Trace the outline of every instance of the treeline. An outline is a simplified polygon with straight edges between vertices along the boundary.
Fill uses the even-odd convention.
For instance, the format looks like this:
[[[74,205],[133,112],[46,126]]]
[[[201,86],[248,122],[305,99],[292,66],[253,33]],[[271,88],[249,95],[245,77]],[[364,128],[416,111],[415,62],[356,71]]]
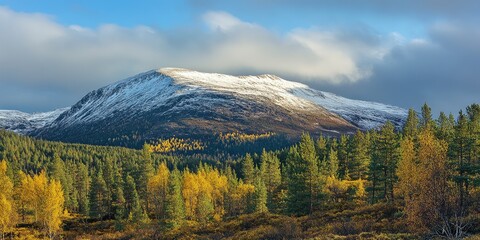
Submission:
[[[55,143],[35,140],[0,131],[0,158],[7,160],[9,167],[5,171],[14,188],[20,187],[25,176],[43,175],[61,184],[65,210],[99,220],[113,219],[118,231],[133,226],[137,228],[153,226],[164,231],[178,228],[186,224],[209,224],[248,213],[263,212],[291,215],[306,215],[332,208],[340,208],[345,204],[364,205],[382,203],[399,205],[403,210],[399,215],[403,216],[411,233],[431,233],[449,237],[460,237],[468,233],[474,215],[480,213],[480,104],[471,104],[455,118],[441,113],[437,119],[433,119],[430,109],[425,103],[419,116],[411,109],[404,127],[400,132],[389,122],[379,129],[336,138],[320,136],[317,140],[304,133],[299,143],[280,151],[268,151],[225,161],[198,161],[186,157],[180,158],[151,153],[147,145],[141,150]],[[15,197],[5,197],[15,211],[22,215],[22,202]]]

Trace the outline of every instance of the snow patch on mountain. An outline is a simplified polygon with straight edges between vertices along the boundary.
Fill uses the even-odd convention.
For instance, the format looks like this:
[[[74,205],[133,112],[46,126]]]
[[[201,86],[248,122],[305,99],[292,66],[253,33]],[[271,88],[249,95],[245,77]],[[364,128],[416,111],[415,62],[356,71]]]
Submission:
[[[387,121],[392,121],[398,128],[402,124],[407,115],[407,111],[401,108],[372,102],[353,100],[313,89],[304,84],[285,80],[273,75],[245,76],[234,76],[216,73],[206,73],[177,68],[164,68],[157,70],[152,70],[120,81],[91,92],[70,108],[59,109],[51,112],[32,114],[6,110],[0,111],[0,128],[5,128],[21,133],[28,133],[33,130],[48,127],[63,128],[83,124],[93,123],[104,119],[115,118],[123,120],[134,119],[142,114],[154,110],[163,109],[163,114],[158,117],[177,112],[201,112],[215,106],[235,106],[235,99],[249,100],[244,103],[266,104],[270,106],[276,106],[290,113],[308,112],[323,113],[323,120],[330,118],[344,119],[359,128],[365,130],[379,127]]]
[[[53,111],[39,113],[35,113],[31,114],[15,110],[0,110],[0,128],[10,130],[19,133],[24,134],[28,134],[28,133],[52,123],[59,115],[71,108],[68,107],[64,108],[57,109]]]
[[[311,109],[313,105],[317,105],[339,115],[348,121],[362,129],[370,129],[377,128],[387,121],[393,122],[397,127],[402,125],[407,115],[407,111],[401,108],[374,102],[354,100],[338,96],[332,93],[320,91],[311,88],[304,84],[285,80],[273,75],[247,76],[231,76],[222,74],[197,72],[184,69],[167,68],[158,70],[159,72],[166,74],[177,80],[179,83],[194,87],[200,86],[204,88],[222,92],[228,92],[232,94],[242,95],[253,98],[268,98],[271,102],[284,107],[289,108],[293,111],[301,109],[306,110]]]

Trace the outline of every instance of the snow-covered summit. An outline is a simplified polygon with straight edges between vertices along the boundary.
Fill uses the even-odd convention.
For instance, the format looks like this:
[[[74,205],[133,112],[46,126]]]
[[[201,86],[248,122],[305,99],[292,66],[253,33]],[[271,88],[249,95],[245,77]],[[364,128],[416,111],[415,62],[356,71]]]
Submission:
[[[359,129],[365,130],[377,127],[391,120],[398,128],[404,121],[408,111],[397,107],[371,102],[347,99],[334,94],[313,89],[304,84],[283,79],[277,76],[267,74],[256,76],[237,76],[215,73],[207,73],[177,68],[162,68],[142,73],[90,92],[69,109],[62,109],[47,113],[29,114],[12,111],[0,111],[0,127],[45,138],[54,140],[100,144],[108,144],[112,142],[148,139],[157,139],[161,137],[174,136],[208,135],[217,132],[275,132],[295,136],[303,131],[333,133],[351,133]]]
[[[304,84],[285,80],[277,76],[268,74],[257,76],[235,76],[213,73],[205,73],[193,71],[185,69],[171,68],[165,68],[157,71],[175,79],[180,83],[194,87],[202,87],[208,89],[254,97],[263,97],[268,98],[274,103],[294,110],[311,108],[313,103],[318,105],[345,118],[348,121],[362,129],[369,129],[376,128],[387,121],[391,121],[398,126],[402,124],[407,115],[407,111],[401,108],[380,103],[349,99],[327,92],[319,91],[311,88]]]

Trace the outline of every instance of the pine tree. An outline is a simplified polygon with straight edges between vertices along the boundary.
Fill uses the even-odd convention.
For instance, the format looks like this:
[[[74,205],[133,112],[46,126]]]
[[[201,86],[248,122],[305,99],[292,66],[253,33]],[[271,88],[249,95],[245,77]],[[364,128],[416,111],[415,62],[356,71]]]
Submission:
[[[349,163],[350,158],[349,143],[348,138],[346,135],[342,135],[339,143],[337,153],[338,157],[338,177],[341,179],[349,179],[349,174],[350,168],[349,170],[350,161]]]
[[[370,136],[367,132],[367,135],[360,131],[356,131],[358,132],[353,136],[352,145],[351,161],[350,161],[348,166],[349,170],[349,176],[351,180],[366,179],[367,175],[368,168],[370,161],[369,147],[370,143]]]
[[[447,116],[444,112],[440,112],[439,119],[438,117],[437,124],[438,122],[437,136],[438,138],[446,141],[447,143],[452,141],[453,139],[455,123],[452,114],[452,118],[448,117]]]
[[[315,145],[318,158],[321,161],[325,161],[327,157],[328,153],[327,148],[327,139],[322,135],[320,135],[320,136],[316,142],[316,145]]]
[[[267,153],[264,148],[261,155],[261,168],[260,170],[262,179],[267,190],[267,205],[269,209],[276,209],[275,201],[276,195],[278,191],[278,187],[280,186],[281,182],[281,177],[280,162],[277,156],[270,152]]]
[[[339,166],[338,155],[336,151],[332,149],[330,149],[329,157],[328,162],[328,176],[332,176],[338,179],[339,173],[338,174]]]
[[[142,153],[142,157],[139,161],[138,177],[136,183],[137,188],[138,186],[138,193],[140,198],[140,202],[142,207],[145,211],[149,211],[148,200],[147,202],[148,196],[147,188],[148,182],[148,181],[153,174],[153,166],[152,162],[150,149],[148,145],[149,144],[144,144]]]
[[[320,192],[321,187],[320,186],[320,178],[319,173],[320,173],[318,165],[318,160],[315,151],[314,143],[312,139],[308,133],[307,134],[303,134],[301,140],[299,144],[299,153],[302,160],[306,163],[307,169],[306,175],[305,182],[309,190],[308,197],[309,195],[309,213],[313,212],[314,208],[317,203]]]
[[[243,162],[242,169],[243,175],[243,179],[246,184],[253,184],[254,180],[254,170],[255,168],[253,160],[250,154],[247,153]]]
[[[114,173],[115,175],[113,168],[114,163],[113,163],[112,159],[108,158],[106,159],[102,163],[102,168],[103,178],[105,182],[107,187],[108,193],[106,197],[109,203],[113,201],[113,193],[115,190],[115,186]],[[109,216],[113,216],[115,214],[115,210],[113,209],[112,204],[108,204],[108,214]]]
[[[417,135],[419,122],[417,114],[414,110],[415,109],[410,108],[408,112],[408,114],[407,119],[403,128],[403,134],[404,136],[413,137]]]
[[[89,213],[90,217],[95,218],[101,218],[105,217],[108,213],[108,208],[110,203],[108,201],[109,192],[105,182],[103,178],[103,174],[101,170],[96,173],[94,173],[92,179],[90,187],[89,202]]]
[[[426,103],[422,106],[421,111],[421,113],[422,117],[420,123],[420,127],[424,129],[425,128],[435,127],[434,126],[434,122],[432,118],[431,108]]]
[[[394,126],[391,122],[387,122],[380,130],[380,134],[378,140],[379,151],[379,155],[381,163],[382,173],[380,174],[381,178],[380,178],[383,183],[383,198],[388,201],[394,201],[394,190],[393,188],[396,181],[396,166],[399,158],[398,153],[398,140],[396,135],[394,131]]]
[[[237,206],[238,203],[237,190],[239,183],[239,181],[237,177],[235,172],[230,165],[227,165],[225,172],[225,176],[227,177],[227,181],[229,193],[226,195],[225,200],[225,205],[226,215],[230,217],[238,215],[240,210],[239,206]],[[242,183],[243,185],[243,180]]]
[[[140,199],[137,190],[133,177],[129,175],[127,175],[124,189],[125,201],[126,209],[128,213],[128,219],[133,223],[138,224],[147,221],[146,216],[145,216],[140,203]]]
[[[139,198],[138,193],[136,187],[135,181],[132,176],[131,177],[128,173],[125,179],[123,189],[124,196],[125,200],[125,208],[127,216],[130,216],[133,211],[134,205],[139,203]]]
[[[302,215],[303,214],[308,214],[312,212],[317,202],[320,191],[320,180],[318,164],[313,141],[308,134],[303,134],[300,143],[296,146],[290,148],[286,161],[287,165],[287,173],[289,181],[288,186],[287,213]]]
[[[310,196],[308,187],[305,183],[305,174],[307,170],[307,165],[303,161],[298,151],[298,146],[292,146],[289,150],[286,160],[286,165],[288,180],[289,178],[287,189],[288,187],[287,208],[287,213],[292,214],[307,214],[309,209],[309,200]]]
[[[55,155],[54,158],[52,166],[50,168],[50,177],[54,179],[59,181],[62,187],[63,193],[65,200],[65,206],[68,210],[73,211],[78,208],[78,203],[77,203],[72,199],[73,187],[73,182],[70,174],[67,174],[65,164],[63,160],[57,155]]]
[[[82,163],[78,163],[77,165],[76,178],[74,183],[74,187],[77,191],[78,211],[80,213],[86,215],[88,215],[89,211],[89,201],[88,197],[89,187],[89,179],[87,166],[86,165]]]
[[[268,212],[267,203],[267,188],[264,182],[261,178],[257,178],[255,182],[255,208],[254,212],[260,213],[264,212]]]
[[[468,164],[467,174],[468,174],[469,181],[468,185],[472,187],[470,192],[475,193],[475,190],[477,190],[480,185],[480,128],[480,104],[472,104],[466,108],[467,113],[469,120],[469,131],[470,135],[469,140],[470,156],[470,160]],[[473,199],[471,199],[471,201],[476,201]],[[471,198],[474,196],[468,196]],[[476,187],[477,189],[473,189]]]
[[[166,217],[167,227],[172,228],[177,228],[184,224],[183,223],[185,219],[185,207],[184,202],[182,198],[182,193],[181,174],[179,170],[175,168],[171,173],[169,177],[168,186],[168,192],[166,204]]]
[[[469,159],[470,145],[470,141],[468,125],[468,120],[465,114],[460,110],[457,122],[455,128],[454,140],[451,147],[453,152],[453,156],[456,161],[454,161],[455,170],[456,172],[454,178],[456,183],[459,188],[460,200],[460,206],[463,207],[465,206],[465,201],[468,190],[468,180],[467,171]]]
[[[115,226],[116,230],[123,230],[125,226],[124,225],[125,209],[125,205],[126,201],[124,197],[122,186],[122,182],[117,182],[114,187],[114,190],[112,196],[112,208],[114,212]]]
[[[369,200],[370,204],[376,203],[381,197],[381,193],[382,187],[381,182],[382,178],[381,178],[383,166],[383,162],[381,158],[380,150],[379,135],[376,131],[372,131],[372,142],[370,150],[371,154],[371,159],[368,170],[368,177],[369,185],[366,189],[369,194]]]

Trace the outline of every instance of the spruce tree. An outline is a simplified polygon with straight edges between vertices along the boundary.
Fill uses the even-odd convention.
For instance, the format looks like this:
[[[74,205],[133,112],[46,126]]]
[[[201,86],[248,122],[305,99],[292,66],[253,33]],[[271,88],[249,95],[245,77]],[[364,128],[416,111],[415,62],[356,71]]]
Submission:
[[[184,224],[185,216],[185,209],[184,202],[182,196],[182,189],[181,174],[179,170],[175,168],[171,173],[169,177],[168,186],[168,192],[166,204],[166,219],[167,227],[172,228],[177,228]]]

